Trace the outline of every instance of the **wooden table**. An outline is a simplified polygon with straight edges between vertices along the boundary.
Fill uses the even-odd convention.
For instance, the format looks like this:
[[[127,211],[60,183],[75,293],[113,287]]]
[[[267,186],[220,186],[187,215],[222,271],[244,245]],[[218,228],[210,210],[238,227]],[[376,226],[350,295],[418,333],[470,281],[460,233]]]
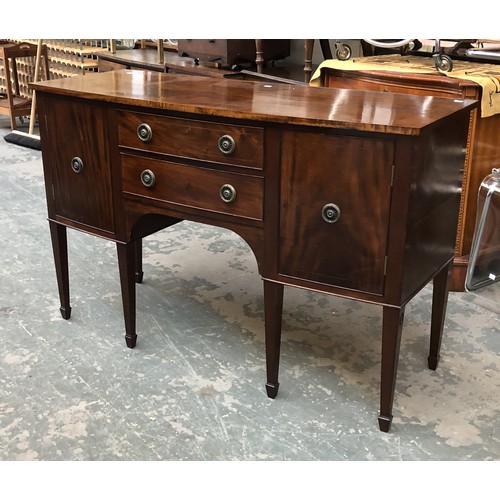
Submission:
[[[235,73],[227,69],[218,68],[215,64],[205,63],[196,63],[193,58],[179,56],[176,52],[165,51],[162,60],[159,60],[157,52],[149,49],[131,49],[127,50],[118,50],[114,52],[97,53],[98,60],[99,72],[104,72],[112,70],[129,69],[142,69],[150,71],[180,73],[201,76],[223,77]]]
[[[282,311],[284,284],[380,305],[383,309],[380,411],[379,424],[382,431],[390,429],[397,366],[405,304],[430,281],[434,280],[429,368],[437,367],[448,293],[448,272],[453,258],[460,183],[470,112],[477,102],[434,98],[176,75],[142,71],[116,71],[34,84],[38,96],[40,129],[49,219],[63,318],[70,318],[67,242],[67,227],[116,241],[128,348],[136,347],[136,283],[142,281],[141,242],[145,236],[185,219],[228,228],[246,240],[255,254],[264,289],[267,380],[267,396],[277,396]]]

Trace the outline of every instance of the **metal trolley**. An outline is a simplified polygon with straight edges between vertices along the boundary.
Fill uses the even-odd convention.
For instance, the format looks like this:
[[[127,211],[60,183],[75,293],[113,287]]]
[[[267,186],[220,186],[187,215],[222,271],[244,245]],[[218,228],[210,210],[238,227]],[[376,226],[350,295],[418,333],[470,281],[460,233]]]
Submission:
[[[466,39],[468,40],[449,40],[457,43],[452,52],[456,53],[460,50],[461,58],[470,58],[476,60],[489,61],[493,62],[500,61],[500,48],[489,50],[479,47],[471,47],[472,44],[483,45],[484,42],[491,42],[489,40]],[[446,73],[453,71],[453,61],[452,57],[444,52],[440,39],[435,39],[434,49],[432,54],[437,72]],[[381,48],[392,49],[399,48],[403,55],[414,48],[415,39],[405,39],[388,41],[371,39],[362,39],[366,42],[373,46]],[[339,40],[335,40],[335,55],[338,60],[348,60],[352,54],[352,50],[350,46],[344,43]]]

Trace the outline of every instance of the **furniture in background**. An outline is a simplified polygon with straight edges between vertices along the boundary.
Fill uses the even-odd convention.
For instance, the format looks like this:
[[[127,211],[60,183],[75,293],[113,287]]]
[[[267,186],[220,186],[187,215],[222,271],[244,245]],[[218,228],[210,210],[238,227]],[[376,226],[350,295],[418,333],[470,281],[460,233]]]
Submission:
[[[125,323],[126,345],[136,347],[136,283],[142,281],[142,241],[146,236],[185,219],[230,229],[242,237],[254,252],[264,287],[267,395],[277,397],[284,285],[303,288],[379,305],[383,311],[379,427],[386,432],[390,426],[405,305],[431,280],[434,284],[428,367],[437,368],[447,301],[449,268],[454,256],[455,229],[460,199],[459,192],[470,114],[477,102],[395,94],[310,88],[306,86],[126,70],[87,75],[34,84],[44,125],[40,128],[48,212],[62,314],[67,319],[71,314],[68,266],[67,227],[116,241]]]
[[[269,61],[283,59],[290,55],[290,40],[284,39],[273,40],[263,39],[256,40],[248,39],[178,39],[178,52],[180,56],[193,58],[193,59],[212,63],[224,68],[230,68],[234,65],[248,63],[256,63],[258,72],[262,70],[262,65],[265,61]]]
[[[496,83],[496,88],[500,90],[500,66],[467,61],[454,61],[454,72],[446,75],[437,72],[432,57],[425,57],[389,55],[384,56],[361,58],[346,62],[338,61],[330,68],[328,61],[320,70],[319,85],[339,89],[369,90],[385,93],[443,97],[452,100],[469,98],[481,101],[483,97],[483,87],[474,81],[453,77],[457,70],[466,71],[470,74],[485,75]],[[478,190],[484,177],[490,173],[493,167],[500,167],[500,113],[485,117],[479,108],[472,113],[468,131],[467,147],[461,189],[461,196],[451,286],[451,291],[464,291],[467,270],[476,220]],[[423,67],[421,71],[412,68],[413,63]],[[362,65],[363,69],[356,69],[356,65]]]
[[[27,42],[14,43],[8,41],[0,42],[0,72],[2,79],[2,87],[5,91],[0,93],[0,114],[9,116],[12,130],[17,129],[16,118],[22,119],[32,116],[32,110],[33,98],[32,91],[28,88],[29,83],[37,79],[35,76],[37,50],[38,45]],[[43,74],[42,78],[48,78],[49,70],[47,51],[46,45],[42,45],[40,55],[42,64]]]
[[[98,55],[98,72],[114,71],[122,69],[139,69],[164,73],[178,73],[194,75],[211,76],[217,78],[222,78],[226,75],[235,73],[235,72],[217,67],[213,64],[197,63],[192,58],[179,56],[176,52],[164,50],[161,62],[159,59],[159,55],[158,51],[151,48],[139,49],[141,48],[133,48],[135,49],[100,52]]]
[[[284,83],[309,81],[312,69],[312,55],[314,40],[304,40],[304,66],[300,67],[295,63],[278,63],[290,56],[291,40],[179,40],[175,50],[172,41],[158,40],[146,44],[143,40],[135,44],[145,51],[137,48],[117,50],[115,40],[110,40],[110,51],[97,53],[99,71],[110,71],[119,69],[132,68],[172,73],[177,72],[195,75],[204,75],[218,77],[280,81]],[[328,40],[320,40],[324,58],[332,57]],[[249,64],[251,69],[247,69]]]
[[[89,73],[98,71],[98,54],[109,51],[109,40],[105,39],[44,39],[43,41],[47,48],[47,53],[50,75],[50,79],[54,79]],[[32,39],[10,39],[11,42],[19,43],[25,42],[36,44],[38,40]]]

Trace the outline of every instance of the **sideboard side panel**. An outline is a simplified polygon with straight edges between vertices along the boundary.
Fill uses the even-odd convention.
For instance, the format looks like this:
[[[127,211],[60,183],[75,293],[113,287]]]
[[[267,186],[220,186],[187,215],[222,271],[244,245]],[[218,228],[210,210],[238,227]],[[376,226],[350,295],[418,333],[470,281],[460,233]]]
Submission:
[[[453,120],[448,121],[445,125],[437,126],[414,142],[412,148],[412,175],[410,189],[404,264],[405,273],[402,285],[402,303],[410,299],[412,295],[428,282],[436,272],[452,260],[455,253],[455,246],[460,200],[466,139],[468,131],[468,114],[462,113]],[[396,155],[396,170],[398,167],[398,155]]]

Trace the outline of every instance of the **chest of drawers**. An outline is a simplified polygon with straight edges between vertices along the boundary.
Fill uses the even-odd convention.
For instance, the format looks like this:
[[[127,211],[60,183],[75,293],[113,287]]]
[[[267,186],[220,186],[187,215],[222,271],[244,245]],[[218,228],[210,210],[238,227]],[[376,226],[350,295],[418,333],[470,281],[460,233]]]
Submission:
[[[134,348],[137,340],[135,310],[136,284],[142,280],[141,245],[143,237],[185,219],[229,228],[247,241],[255,255],[264,286],[267,394],[273,398],[277,396],[283,293],[285,284],[376,304],[383,307],[382,348],[379,427],[386,432],[390,427],[398,356],[405,305],[429,280],[434,282],[429,368],[436,369],[448,295],[448,276],[453,256],[460,197],[459,193],[470,112],[478,103],[469,100],[427,99],[424,113],[421,97],[193,77],[136,71],[122,71],[33,84],[37,91],[48,212],[63,318],[71,317],[66,231],[68,227],[116,241],[128,347]]]

